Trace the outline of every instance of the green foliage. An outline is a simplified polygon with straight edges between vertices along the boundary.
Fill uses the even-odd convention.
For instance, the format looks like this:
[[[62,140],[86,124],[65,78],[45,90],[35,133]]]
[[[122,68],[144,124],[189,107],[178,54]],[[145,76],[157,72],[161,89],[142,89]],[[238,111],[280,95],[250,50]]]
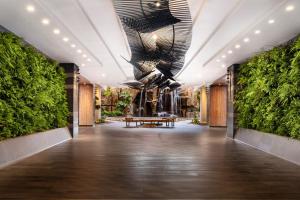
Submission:
[[[124,112],[125,109],[127,109],[131,102],[131,97],[130,93],[129,93],[125,91],[126,92],[122,92],[119,97],[119,100],[116,105],[116,110],[123,112]]]
[[[120,93],[119,99],[116,105],[116,109],[113,111],[105,111],[107,110],[102,111],[102,115],[105,116],[113,117],[116,116],[121,116],[125,114],[126,114],[128,108],[131,102],[131,94],[125,91]]]
[[[51,61],[32,47],[24,44],[21,39],[10,33],[0,33],[0,140],[28,134],[53,128],[66,126],[68,112],[65,88],[65,76],[63,71],[56,62]]]
[[[101,124],[106,122],[106,117],[104,117],[106,116],[102,117],[96,120],[96,124]]]
[[[237,121],[239,127],[248,128],[290,137],[300,139],[300,98],[300,87],[299,83],[300,77],[300,37],[296,42],[274,48],[270,51],[264,52],[252,58],[242,65],[238,73],[237,83],[238,85],[235,104],[238,114]]]
[[[200,124],[199,117],[198,118],[199,113],[198,112],[194,112],[194,116],[192,120],[192,123],[195,124]]]
[[[103,95],[106,97],[111,97],[112,95],[112,91],[111,87],[107,87],[106,91],[105,89]]]

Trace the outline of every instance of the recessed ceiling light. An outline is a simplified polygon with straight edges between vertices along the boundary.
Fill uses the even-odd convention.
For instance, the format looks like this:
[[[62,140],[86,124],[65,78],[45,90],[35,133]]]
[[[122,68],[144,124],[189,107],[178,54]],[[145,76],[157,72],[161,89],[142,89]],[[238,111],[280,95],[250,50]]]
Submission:
[[[86,65],[84,63],[80,65],[83,67]]]
[[[91,62],[91,59],[89,58],[86,60],[89,62]]]
[[[157,38],[159,37],[155,34],[151,37],[155,40],[159,39]]]
[[[63,39],[64,42],[68,42],[69,40],[69,38],[65,37]]]
[[[222,54],[222,58],[226,58],[226,57],[225,53],[223,56]]]
[[[103,73],[101,76],[104,77],[106,77],[106,74]]]
[[[262,32],[259,30],[255,30],[255,32],[254,33],[258,35],[259,34]]]
[[[48,25],[49,25],[50,22],[49,19],[45,18],[43,18],[41,22],[43,23],[41,24]]]
[[[81,51],[83,50],[79,49],[78,48],[77,53],[81,54],[83,52]]]
[[[85,58],[88,56],[85,54],[82,55],[84,59]]]
[[[77,46],[74,44],[69,45],[73,48],[75,48]]]
[[[238,44],[236,44],[235,47],[237,49],[239,49],[241,46]]]
[[[26,8],[27,11],[31,13],[35,11],[35,7],[32,5],[27,5]]]
[[[248,38],[244,38],[243,42],[244,41],[246,43],[247,43],[251,40]]]
[[[296,8],[292,5],[288,5],[286,8],[286,11],[289,12],[294,10]]]
[[[222,68],[225,68],[227,66],[224,64],[222,64]]]
[[[275,20],[273,19],[271,19],[267,22],[270,24],[271,24],[275,23]]]
[[[60,30],[59,29],[55,29],[54,28],[53,33],[57,35],[60,34]]]
[[[220,59],[217,59],[216,62],[220,62]]]
[[[160,5],[161,5],[159,1],[157,1],[155,5],[157,6],[155,7],[160,7]]]
[[[234,52],[231,50],[230,50],[226,53],[231,54]]]

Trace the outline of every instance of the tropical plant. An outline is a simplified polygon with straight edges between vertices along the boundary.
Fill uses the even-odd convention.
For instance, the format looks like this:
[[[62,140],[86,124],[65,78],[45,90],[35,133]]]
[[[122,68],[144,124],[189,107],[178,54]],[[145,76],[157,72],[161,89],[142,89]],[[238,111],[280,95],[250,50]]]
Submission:
[[[49,59],[32,47],[24,44],[20,38],[11,33],[0,33],[0,140],[28,134],[53,128],[66,126],[68,113],[65,85],[65,74],[58,64]]]
[[[238,126],[286,136],[300,139],[300,82],[300,38],[295,42],[291,42],[283,46],[276,47],[269,51],[258,54],[243,64],[241,66],[238,73],[237,84],[238,89],[237,89],[235,105],[238,114],[237,119]]]
[[[116,107],[114,111],[111,111],[103,110],[102,113],[103,116],[111,116],[109,117],[117,116],[121,116],[125,114],[126,114],[128,108],[131,103],[131,96],[129,92],[125,91],[120,93],[118,102],[116,103]]]

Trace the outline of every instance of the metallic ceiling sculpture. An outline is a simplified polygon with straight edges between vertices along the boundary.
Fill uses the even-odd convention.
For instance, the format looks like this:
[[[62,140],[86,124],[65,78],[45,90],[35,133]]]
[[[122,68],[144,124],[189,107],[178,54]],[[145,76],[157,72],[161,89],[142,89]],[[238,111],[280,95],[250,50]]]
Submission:
[[[121,21],[126,34],[131,51],[131,59],[126,61],[133,65],[135,83],[131,82],[123,83],[130,87],[142,89],[152,89],[156,87],[163,89],[169,87],[172,91],[181,85],[172,78],[181,70],[184,64],[185,54],[190,46],[192,35],[192,22],[187,0],[114,0],[114,6]]]

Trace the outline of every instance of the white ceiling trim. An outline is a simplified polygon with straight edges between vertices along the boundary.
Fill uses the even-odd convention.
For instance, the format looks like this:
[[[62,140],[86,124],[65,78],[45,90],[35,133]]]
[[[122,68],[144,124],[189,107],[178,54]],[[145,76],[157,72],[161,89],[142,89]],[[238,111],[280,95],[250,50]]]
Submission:
[[[43,9],[53,18],[66,30],[71,34],[74,39],[75,37],[76,42],[82,46],[93,58],[100,66],[101,67],[103,66],[102,62],[94,53],[90,51],[88,47],[83,43],[81,41],[72,30],[68,28],[68,26],[64,23],[62,19],[61,19],[53,12],[49,8],[45,3],[40,0],[34,0],[36,4],[37,4]]]
[[[124,76],[126,79],[127,77],[125,71],[123,69],[112,52],[105,40],[102,36],[98,29],[90,17],[87,13],[80,1],[81,0],[76,0],[76,1],[82,12],[86,18],[89,22],[93,29],[97,35],[98,37],[104,45],[111,56]]]
[[[283,5],[287,3],[288,0],[283,0],[283,1],[275,5],[268,10],[262,15],[257,17],[254,21],[254,23],[249,26],[244,30],[238,33],[232,40],[227,43],[204,63],[202,67],[205,67],[213,60],[222,52],[226,49],[233,43],[238,41],[243,36],[250,32],[254,27],[263,22],[266,18],[270,16],[275,12],[280,9]]]
[[[186,63],[182,69],[175,77],[176,78],[180,76],[190,65],[193,61],[203,49],[216,34],[223,26],[229,17],[230,17],[237,11],[241,4],[241,2],[244,0],[240,0],[235,3],[235,4],[226,15],[222,20],[216,27],[206,40],[198,49],[194,54],[190,60]]]
[[[202,1],[202,2],[198,11],[196,15],[193,19],[193,25],[196,24],[196,23],[199,18],[200,14],[201,14],[205,4],[206,4],[207,0],[206,0]]]

